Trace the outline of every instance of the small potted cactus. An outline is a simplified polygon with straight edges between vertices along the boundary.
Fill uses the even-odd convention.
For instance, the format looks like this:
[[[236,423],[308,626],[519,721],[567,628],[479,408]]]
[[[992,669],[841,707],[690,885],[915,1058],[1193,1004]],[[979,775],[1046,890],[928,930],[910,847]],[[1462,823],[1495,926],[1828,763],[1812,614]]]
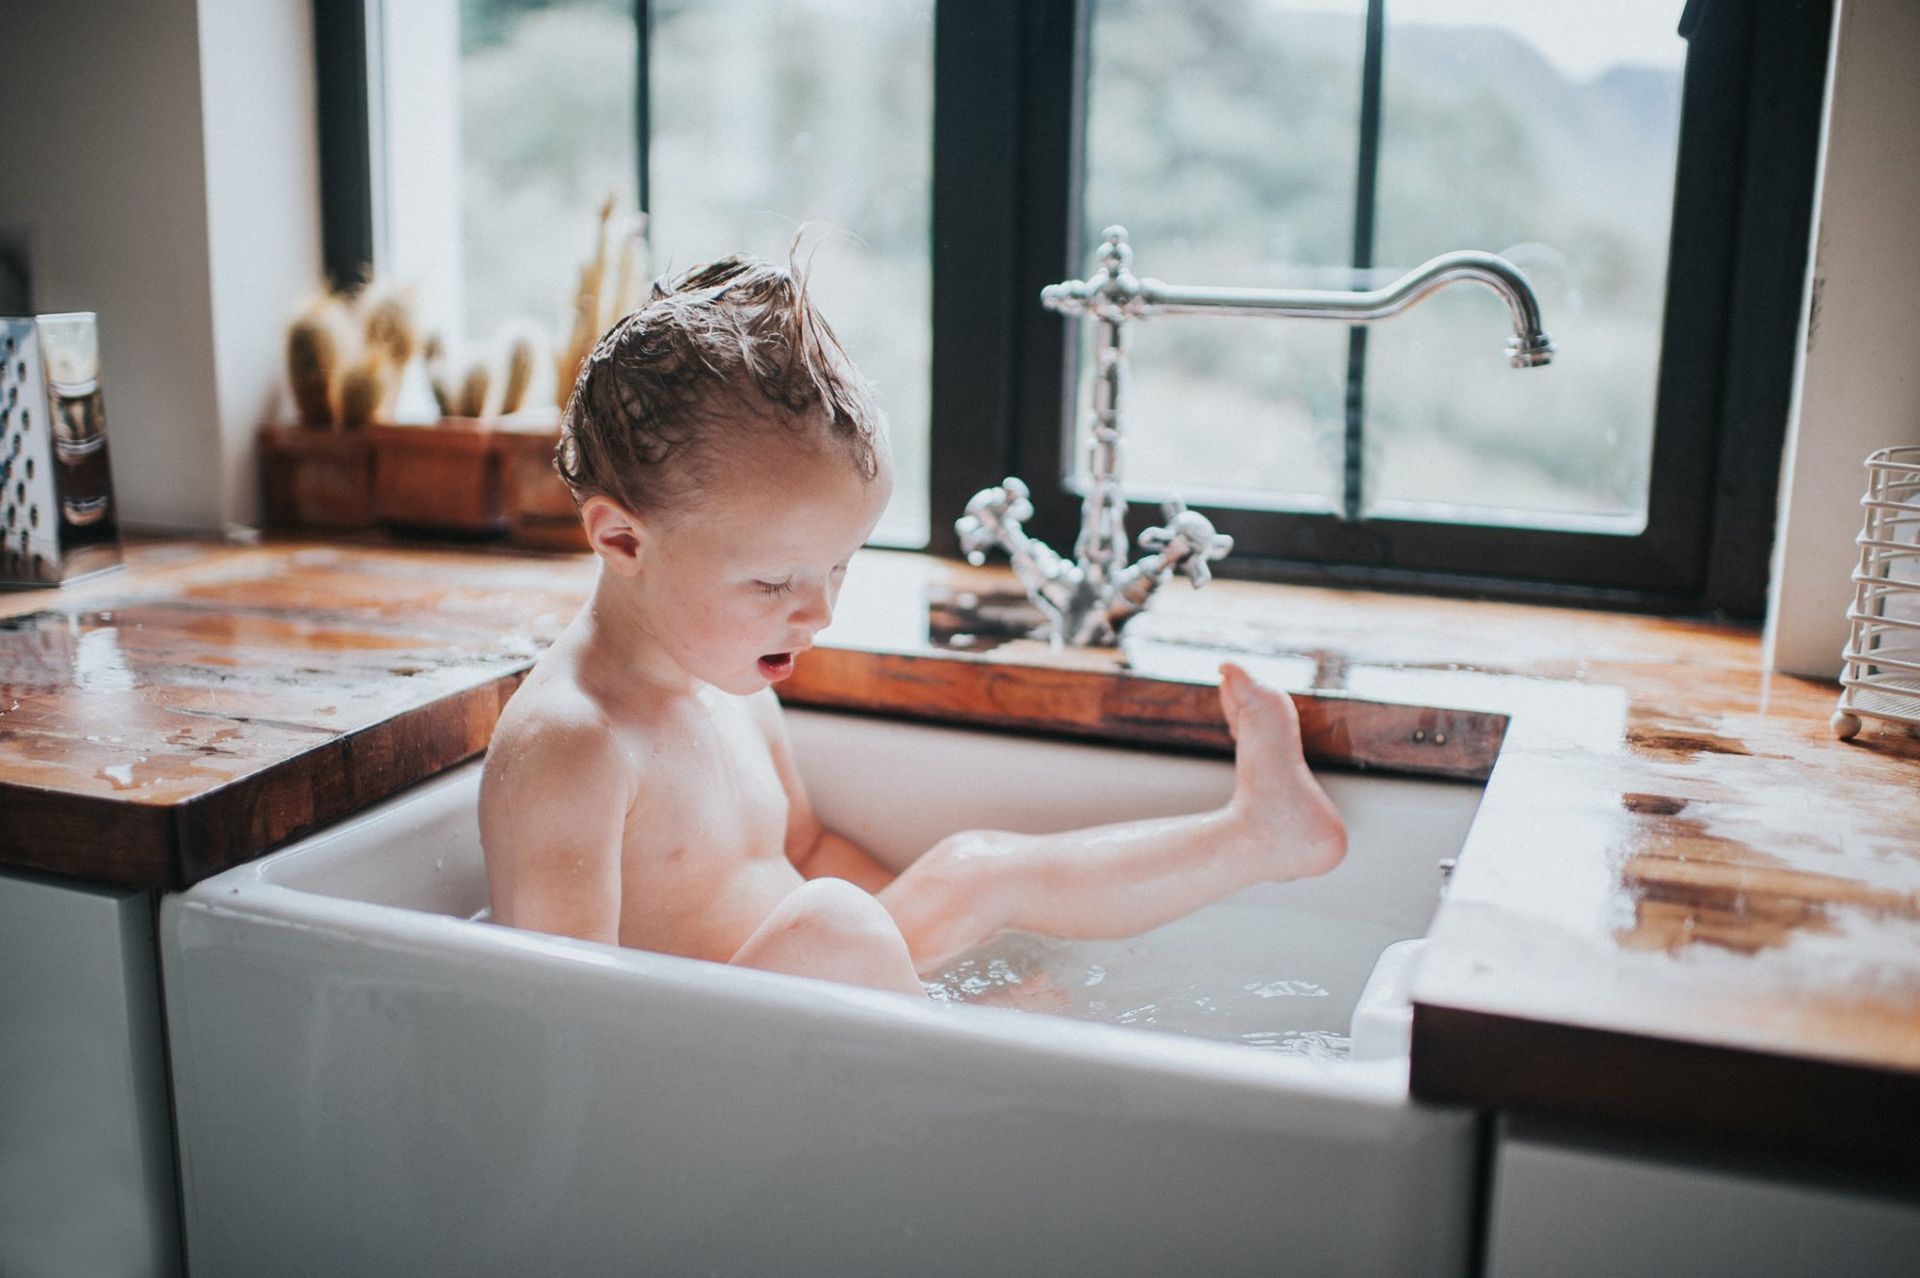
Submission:
[[[501,418],[521,411],[537,355],[531,337],[516,338],[508,350],[505,375],[496,382],[491,363],[483,358],[472,361],[457,381],[450,376],[452,362],[443,338],[429,336],[423,349],[427,376],[441,416],[427,425],[376,424],[369,432],[376,452],[375,512],[380,521],[399,529],[495,537],[507,531],[509,508],[500,438]]]
[[[506,534],[514,544],[536,549],[585,550],[587,546],[570,493],[554,467],[561,413],[593,345],[614,320],[638,306],[647,281],[643,214],[614,227],[615,200],[611,196],[600,207],[593,250],[580,269],[565,342],[552,355],[537,333],[524,327],[507,335],[500,358],[456,358],[448,342],[436,334],[419,343],[410,291],[372,285],[353,298],[325,297],[308,308],[288,330],[288,381],[300,425],[265,425],[260,435],[268,517],[275,524],[358,529],[378,523],[404,530],[478,537]],[[439,413],[438,420],[407,425],[395,419],[401,383],[417,354]]]
[[[414,343],[410,297],[401,290],[369,290],[354,300],[328,295],[313,303],[289,326],[286,351],[288,382],[298,423],[263,425],[259,438],[267,522],[279,525],[350,529],[373,525],[374,453],[364,428],[389,409]]]

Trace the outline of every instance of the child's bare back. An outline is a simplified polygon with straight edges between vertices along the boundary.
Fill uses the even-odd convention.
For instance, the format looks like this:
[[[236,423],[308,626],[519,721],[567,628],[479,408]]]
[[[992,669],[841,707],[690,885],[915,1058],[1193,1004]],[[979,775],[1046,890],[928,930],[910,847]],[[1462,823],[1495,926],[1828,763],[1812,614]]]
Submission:
[[[592,598],[536,666],[504,712],[487,757],[479,815],[496,922],[697,958],[920,993],[916,972],[1009,926],[1075,937],[1134,935],[1257,881],[1325,872],[1345,854],[1344,828],[1304,763],[1291,700],[1224,666],[1221,705],[1239,740],[1235,797],[1217,812],[1042,837],[971,830],[942,841],[897,877],[817,820],[795,770],[772,690],[830,620],[847,562],[871,532],[892,490],[880,420],[857,376],[792,276],[761,261],[730,259],[690,272],[607,335],[590,360],[569,407],[560,460],[602,568]]]

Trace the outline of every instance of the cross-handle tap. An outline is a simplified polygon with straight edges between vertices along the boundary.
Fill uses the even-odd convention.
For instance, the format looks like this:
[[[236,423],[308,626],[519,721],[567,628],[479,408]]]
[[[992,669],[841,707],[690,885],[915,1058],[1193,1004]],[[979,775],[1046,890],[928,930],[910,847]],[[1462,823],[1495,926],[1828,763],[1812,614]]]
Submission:
[[[1210,561],[1225,557],[1233,549],[1233,537],[1217,532],[1205,516],[1186,507],[1184,502],[1173,501],[1163,504],[1163,515],[1168,521],[1166,525],[1143,530],[1137,539],[1141,548],[1159,553],[1136,564],[1136,568],[1146,568],[1156,560],[1160,561],[1158,570],[1186,575],[1197,590],[1211,580]]]
[[[965,513],[955,526],[963,555],[975,566],[984,564],[988,550],[1024,534],[1021,527],[1034,513],[1029,490],[1022,480],[1010,477],[1000,486],[981,490],[969,501]]]
[[[1082,574],[1077,566],[1062,559],[1051,547],[1025,533],[1023,523],[1034,515],[1028,487],[1018,478],[1009,477],[999,486],[982,490],[969,501],[965,514],[955,525],[963,555],[976,566],[985,563],[987,551],[996,547],[1006,550],[1012,568],[1029,596],[1042,611],[1056,635],[1067,628],[1066,615],[1080,589]]]
[[[1208,517],[1186,508],[1183,502],[1171,501],[1162,505],[1166,525],[1144,529],[1137,539],[1142,549],[1152,552],[1121,572],[1103,615],[1107,643],[1115,642],[1120,629],[1136,614],[1144,609],[1153,591],[1174,575],[1186,576],[1196,590],[1211,581],[1210,561],[1223,558],[1232,551],[1233,537],[1216,531]]]

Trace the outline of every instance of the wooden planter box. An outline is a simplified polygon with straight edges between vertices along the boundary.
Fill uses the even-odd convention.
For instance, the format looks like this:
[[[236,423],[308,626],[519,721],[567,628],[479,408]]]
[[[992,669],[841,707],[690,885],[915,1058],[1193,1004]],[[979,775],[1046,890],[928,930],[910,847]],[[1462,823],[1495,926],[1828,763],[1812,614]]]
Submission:
[[[273,526],[348,529],[364,529],[374,525],[375,460],[373,446],[364,431],[290,425],[264,425],[258,434],[266,522]]]
[[[533,549],[582,552],[589,548],[570,493],[552,465],[559,427],[489,419],[446,418],[430,425],[377,425],[348,429],[267,425],[259,433],[267,522],[273,526],[361,529],[381,523],[403,530],[472,537],[496,537],[505,533],[514,544]]]
[[[533,549],[583,551],[590,549],[569,489],[554,468],[553,460],[560,433],[557,426],[539,428],[510,428],[501,430],[498,439],[505,465],[509,510],[509,541]]]
[[[510,518],[497,425],[486,419],[446,418],[434,424],[413,426],[373,425],[366,428],[374,449],[374,511],[378,521],[398,528],[488,536],[505,533]]]

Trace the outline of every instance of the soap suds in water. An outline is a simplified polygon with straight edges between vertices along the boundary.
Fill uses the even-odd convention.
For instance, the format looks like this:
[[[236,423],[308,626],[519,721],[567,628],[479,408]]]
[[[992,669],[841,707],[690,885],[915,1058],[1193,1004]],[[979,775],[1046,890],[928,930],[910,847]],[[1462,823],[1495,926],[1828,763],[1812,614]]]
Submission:
[[[1236,1043],[1261,1051],[1322,1058],[1347,1056],[1351,1012],[1380,949],[1399,937],[1363,935],[1368,929],[1354,921],[1276,912],[1256,888],[1144,936],[1120,941],[1066,941],[1025,933],[1007,933],[957,958],[925,984],[937,1001],[1002,1007]]]

